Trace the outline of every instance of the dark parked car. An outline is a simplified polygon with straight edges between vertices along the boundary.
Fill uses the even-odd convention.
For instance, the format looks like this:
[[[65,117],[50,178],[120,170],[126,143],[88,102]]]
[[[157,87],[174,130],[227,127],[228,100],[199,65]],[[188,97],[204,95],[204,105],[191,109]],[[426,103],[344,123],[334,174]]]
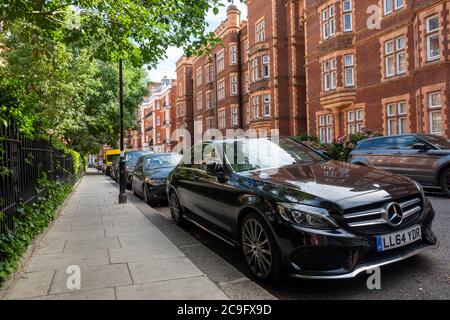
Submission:
[[[154,152],[152,151],[130,151],[125,153],[125,162],[126,162],[125,166],[126,182],[126,187],[131,190],[132,179],[134,170],[136,166],[136,164],[139,158],[145,155],[154,154]]]
[[[119,164],[120,158],[117,158],[112,162],[110,171],[111,169],[110,175],[113,180],[118,181],[119,177]]]
[[[434,212],[420,185],[408,178],[396,175],[377,169],[329,160],[302,143],[290,138],[282,138],[278,145],[267,139],[243,139],[206,142],[192,148],[169,176],[167,189],[172,220],[176,225],[187,219],[230,244],[241,248],[250,269],[255,277],[265,282],[273,282],[284,272],[296,277],[315,279],[334,279],[351,278],[366,270],[405,259],[436,243],[436,238],[431,229]]]
[[[411,134],[405,135],[382,137],[365,140],[359,143],[351,155],[350,163],[372,166],[409,177],[425,186],[434,186],[441,187],[448,197],[450,194],[450,142],[439,136],[423,134]]]
[[[152,205],[156,205],[167,201],[166,186],[167,178],[171,172],[178,164],[182,157],[181,155],[172,153],[164,153],[160,154],[151,154],[140,157],[137,161],[135,169],[132,178],[132,189],[134,194],[142,197],[147,204]]]

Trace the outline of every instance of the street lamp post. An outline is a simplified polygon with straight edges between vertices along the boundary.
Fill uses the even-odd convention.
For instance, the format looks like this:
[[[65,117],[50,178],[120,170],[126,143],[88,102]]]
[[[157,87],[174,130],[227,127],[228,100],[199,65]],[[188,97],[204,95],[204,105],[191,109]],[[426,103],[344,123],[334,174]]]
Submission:
[[[119,61],[119,93],[120,115],[120,148],[119,177],[120,190],[119,195],[119,204],[123,204],[127,203],[126,184],[125,169],[124,146],[124,125],[123,121],[124,115],[124,104],[123,81],[123,63],[121,58]]]

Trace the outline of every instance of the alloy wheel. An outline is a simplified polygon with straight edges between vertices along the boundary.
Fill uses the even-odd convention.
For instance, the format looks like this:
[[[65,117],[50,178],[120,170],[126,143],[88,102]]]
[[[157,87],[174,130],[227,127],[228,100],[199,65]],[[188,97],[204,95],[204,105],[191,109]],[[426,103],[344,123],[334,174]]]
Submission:
[[[446,196],[450,197],[450,169],[446,169],[442,174],[440,179],[441,187]]]
[[[242,231],[242,243],[245,257],[249,266],[254,274],[259,278],[265,278],[269,276],[272,268],[272,252],[268,236],[263,227],[256,219],[248,219],[244,225]]]
[[[177,197],[175,193],[173,193],[170,195],[169,204],[171,215],[172,222],[177,225],[180,223],[181,217],[181,210],[179,202]]]

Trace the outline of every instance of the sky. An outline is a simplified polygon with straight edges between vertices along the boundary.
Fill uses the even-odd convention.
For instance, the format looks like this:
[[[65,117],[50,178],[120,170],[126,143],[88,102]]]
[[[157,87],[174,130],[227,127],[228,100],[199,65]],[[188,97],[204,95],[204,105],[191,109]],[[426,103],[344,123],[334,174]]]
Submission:
[[[161,80],[165,76],[175,79],[176,77],[176,63],[183,54],[183,49],[175,47],[170,47],[167,52],[167,59],[160,62],[157,68],[149,71],[148,74],[149,79],[156,82]],[[209,24],[209,28],[207,31],[214,30],[222,21],[226,19],[226,12],[227,8],[230,3],[226,0],[222,0],[223,4],[225,4],[225,7],[221,7],[218,15],[214,15],[211,9],[206,18],[206,19]],[[246,5],[238,0],[235,0],[234,3],[239,9],[241,12],[241,19],[247,19],[247,10]]]

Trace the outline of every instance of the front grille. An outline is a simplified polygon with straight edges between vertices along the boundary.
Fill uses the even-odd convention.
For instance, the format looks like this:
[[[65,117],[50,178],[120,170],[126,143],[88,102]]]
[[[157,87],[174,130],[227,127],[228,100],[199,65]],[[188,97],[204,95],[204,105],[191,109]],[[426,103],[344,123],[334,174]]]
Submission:
[[[393,201],[386,202],[369,207],[351,209],[345,211],[343,216],[347,225],[353,230],[366,234],[371,234],[387,232],[407,226],[417,219],[423,211],[423,199],[416,196],[412,198],[411,197]],[[386,206],[393,202],[398,203],[402,209],[403,213],[403,220],[401,224],[397,226],[391,226],[383,216],[386,212]]]

